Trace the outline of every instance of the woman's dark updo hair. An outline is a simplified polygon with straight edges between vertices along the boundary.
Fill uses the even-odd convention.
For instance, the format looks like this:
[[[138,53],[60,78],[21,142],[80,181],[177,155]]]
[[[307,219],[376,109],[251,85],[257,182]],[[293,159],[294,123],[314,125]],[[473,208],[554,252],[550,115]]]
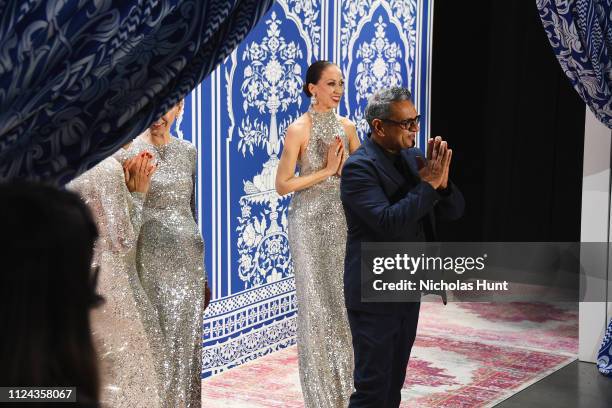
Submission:
[[[315,62],[309,66],[306,75],[306,79],[303,86],[303,91],[308,97],[312,97],[312,93],[309,91],[308,86],[310,83],[315,84],[320,80],[323,71],[328,67],[335,64],[331,62],[324,60],[320,60]]]

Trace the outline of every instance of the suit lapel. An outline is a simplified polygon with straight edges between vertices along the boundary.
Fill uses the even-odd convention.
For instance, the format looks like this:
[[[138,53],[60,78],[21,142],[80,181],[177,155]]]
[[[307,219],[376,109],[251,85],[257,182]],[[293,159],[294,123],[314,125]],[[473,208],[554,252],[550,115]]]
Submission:
[[[412,173],[413,180],[420,181],[419,169],[418,169],[416,157],[414,149],[405,149],[401,151],[401,153],[403,159],[408,165]]]
[[[403,185],[405,181],[393,165],[387,158],[382,151],[381,148],[375,145],[375,142],[371,141],[367,136],[364,141],[364,147],[369,157],[373,159],[375,166],[397,185],[398,187]]]

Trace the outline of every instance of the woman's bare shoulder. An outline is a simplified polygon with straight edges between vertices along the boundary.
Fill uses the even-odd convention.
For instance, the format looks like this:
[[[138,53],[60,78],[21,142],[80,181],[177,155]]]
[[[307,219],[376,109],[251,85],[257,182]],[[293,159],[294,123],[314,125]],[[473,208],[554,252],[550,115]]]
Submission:
[[[342,125],[346,128],[355,128],[356,130],[356,126],[355,123],[348,118],[347,117],[339,116],[338,117]]]
[[[305,113],[299,117],[288,126],[287,129],[286,137],[294,138],[302,140],[307,137],[310,130],[311,125],[311,121],[309,115]]]

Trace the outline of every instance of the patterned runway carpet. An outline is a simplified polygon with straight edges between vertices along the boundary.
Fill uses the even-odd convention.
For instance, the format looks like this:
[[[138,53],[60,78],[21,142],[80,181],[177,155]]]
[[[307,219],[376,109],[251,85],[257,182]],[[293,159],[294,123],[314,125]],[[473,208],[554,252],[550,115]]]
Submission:
[[[446,307],[438,303],[426,302],[422,304],[418,333],[402,394],[402,407],[453,407],[491,407],[576,359],[578,344],[578,313],[576,304],[492,303],[449,303]],[[203,408],[291,408],[303,407],[297,364],[297,348],[293,346],[209,378],[203,381]]]

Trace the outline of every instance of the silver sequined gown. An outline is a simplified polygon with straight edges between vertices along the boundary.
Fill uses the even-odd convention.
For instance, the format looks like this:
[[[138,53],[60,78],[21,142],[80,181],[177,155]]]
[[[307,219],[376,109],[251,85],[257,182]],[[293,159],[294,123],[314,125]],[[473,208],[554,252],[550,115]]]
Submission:
[[[67,188],[76,192],[81,196],[91,210],[99,231],[99,237],[95,247],[94,263],[99,269],[97,292],[106,299],[102,305],[92,311],[92,332],[101,369],[101,400],[104,407],[161,407],[162,393],[163,342],[157,314],[149,301],[138,277],[135,264],[136,244],[141,223],[143,195],[138,193],[129,193],[125,184],[122,166],[114,157],[106,159],[68,184]]]
[[[346,223],[340,199],[340,177],[332,176],[326,180],[294,194],[288,213],[288,232],[290,248],[294,264],[297,302],[298,302],[297,339],[300,379],[306,408],[346,408],[353,389],[353,352],[343,293],[343,273],[346,236]],[[348,140],[342,126],[333,111],[326,113],[316,113],[311,109],[312,126],[307,148],[298,163],[300,177],[319,170],[325,166],[328,147],[337,134],[343,139],[347,155]]]
[[[195,147],[188,142],[174,138],[166,145],[156,147],[138,136],[129,148],[130,156],[147,149],[158,163],[158,167],[151,181],[151,185],[144,204],[144,222],[141,229],[137,252],[137,267],[143,286],[159,315],[161,328],[164,335],[167,360],[164,379],[167,398],[165,404],[167,408],[201,407],[201,378],[202,360],[201,355],[203,306],[205,281],[203,240],[195,219],[195,180],[197,155]]]

